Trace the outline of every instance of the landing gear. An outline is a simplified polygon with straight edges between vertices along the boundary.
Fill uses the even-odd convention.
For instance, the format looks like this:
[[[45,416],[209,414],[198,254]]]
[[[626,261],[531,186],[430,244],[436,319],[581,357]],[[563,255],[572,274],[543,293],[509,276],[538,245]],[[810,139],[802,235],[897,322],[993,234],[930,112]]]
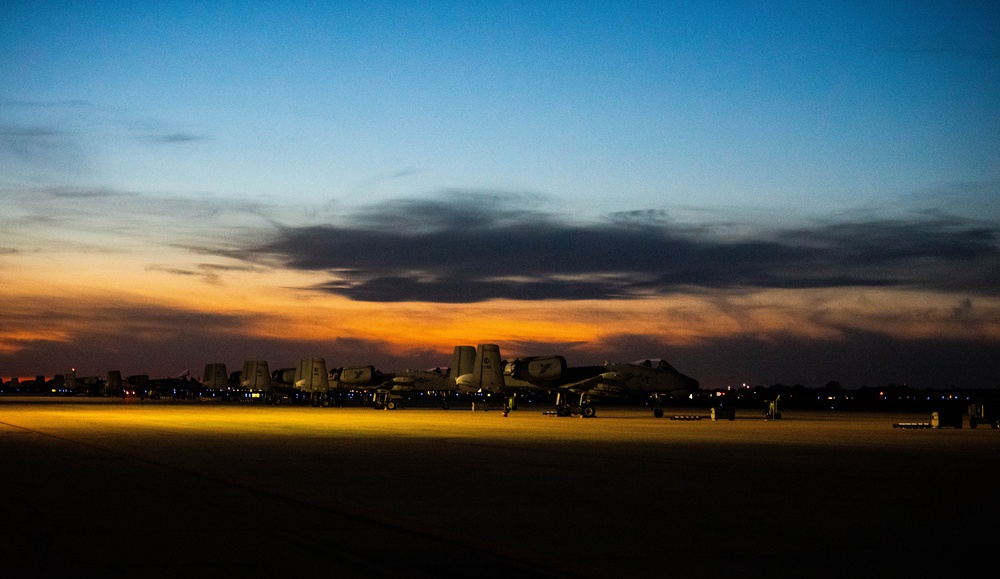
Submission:
[[[581,392],[579,400],[578,412],[582,418],[593,418],[596,414],[596,409],[593,404],[589,395]]]
[[[664,412],[660,404],[660,396],[654,393],[652,396],[654,400],[653,414],[655,418],[663,418]]]
[[[555,414],[558,416],[572,416],[577,415],[587,419],[596,416],[596,409],[587,393],[581,393],[578,404],[570,404],[566,399],[568,394],[561,392],[556,392],[556,409]]]
[[[399,401],[393,398],[389,392],[385,391],[386,392],[376,392],[373,397],[372,402],[373,409],[379,409],[394,410],[400,407]]]
[[[566,402],[564,392],[556,392],[556,399],[555,403],[556,407],[555,414],[560,417],[567,416],[571,416],[571,410],[570,405]]]
[[[315,407],[329,407],[331,404],[331,400],[328,392],[312,392],[309,398],[309,402],[310,406]]]
[[[512,411],[516,409],[516,393],[512,394],[512,395],[505,399],[502,414],[505,418]]]

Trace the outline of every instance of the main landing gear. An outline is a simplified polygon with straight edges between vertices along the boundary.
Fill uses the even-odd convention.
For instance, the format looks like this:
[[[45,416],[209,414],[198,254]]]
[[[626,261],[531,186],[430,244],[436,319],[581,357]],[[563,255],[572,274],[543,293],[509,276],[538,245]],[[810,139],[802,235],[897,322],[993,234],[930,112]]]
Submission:
[[[652,394],[654,401],[653,413],[655,418],[662,418],[664,414],[663,409],[660,404],[661,400],[660,396],[657,393]]]

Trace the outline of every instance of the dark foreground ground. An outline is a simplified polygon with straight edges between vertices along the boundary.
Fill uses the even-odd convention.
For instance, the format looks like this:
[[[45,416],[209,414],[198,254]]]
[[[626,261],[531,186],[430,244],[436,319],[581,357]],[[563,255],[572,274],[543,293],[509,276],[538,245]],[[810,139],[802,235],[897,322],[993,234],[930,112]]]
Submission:
[[[998,567],[996,530],[1000,501],[1000,431],[989,429],[893,430],[893,422],[928,421],[930,416],[785,412],[781,421],[765,422],[752,413],[732,421],[671,421],[637,410],[603,410],[593,419],[543,417],[539,409],[522,409],[505,418],[498,412],[226,406],[215,404],[0,398],[0,575],[7,577],[420,577],[905,576],[958,575]]]

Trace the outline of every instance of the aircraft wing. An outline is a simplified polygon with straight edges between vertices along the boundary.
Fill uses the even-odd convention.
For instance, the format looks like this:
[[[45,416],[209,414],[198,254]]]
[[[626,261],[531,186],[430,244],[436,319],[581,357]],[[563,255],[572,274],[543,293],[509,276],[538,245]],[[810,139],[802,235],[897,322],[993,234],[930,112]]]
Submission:
[[[396,374],[389,380],[382,384],[383,388],[388,387],[396,391],[408,390],[421,391],[434,391],[441,392],[454,391],[458,388],[453,380],[449,380],[448,374],[440,371],[407,371]]]
[[[618,372],[610,371],[591,376],[578,381],[566,383],[559,386],[554,390],[564,390],[574,392],[590,392],[596,390],[604,390],[612,387],[623,385],[625,380],[625,376]]]

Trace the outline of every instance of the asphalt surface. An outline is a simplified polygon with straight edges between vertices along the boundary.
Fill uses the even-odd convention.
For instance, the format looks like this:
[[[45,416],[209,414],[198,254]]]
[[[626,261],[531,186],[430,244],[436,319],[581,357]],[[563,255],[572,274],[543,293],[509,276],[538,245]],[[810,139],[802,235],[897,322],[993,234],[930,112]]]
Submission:
[[[281,407],[88,399],[0,398],[0,574],[9,577],[535,577],[900,576],[977,572],[996,559],[1000,430],[984,429],[893,430],[892,423],[930,420],[922,415],[783,412],[782,421],[764,421],[754,412],[737,412],[737,421],[674,421],[637,410],[600,410],[596,419],[558,418],[524,407],[504,418],[498,411]]]

